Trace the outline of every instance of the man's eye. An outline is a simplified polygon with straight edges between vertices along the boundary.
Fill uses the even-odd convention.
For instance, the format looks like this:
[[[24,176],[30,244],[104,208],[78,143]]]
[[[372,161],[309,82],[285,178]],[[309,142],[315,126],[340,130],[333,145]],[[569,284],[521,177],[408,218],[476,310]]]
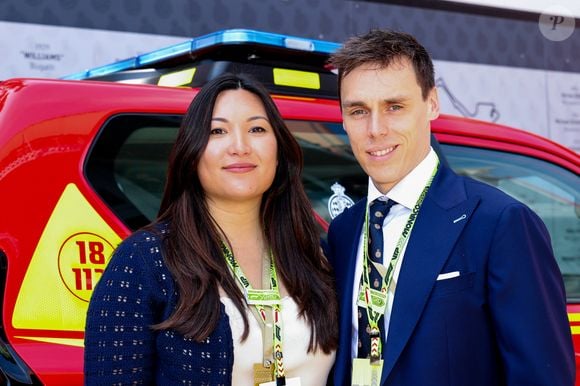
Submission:
[[[398,111],[404,108],[400,105],[391,105],[389,108],[389,110],[394,111]]]
[[[366,113],[366,111],[362,109],[355,109],[357,110],[352,110],[350,113],[350,115],[362,115]]]

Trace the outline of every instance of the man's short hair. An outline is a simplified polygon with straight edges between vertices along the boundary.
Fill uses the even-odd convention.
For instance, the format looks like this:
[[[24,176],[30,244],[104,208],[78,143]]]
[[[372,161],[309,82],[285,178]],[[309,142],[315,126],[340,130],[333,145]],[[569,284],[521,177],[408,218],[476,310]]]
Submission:
[[[426,49],[411,35],[406,33],[390,30],[373,29],[366,34],[348,39],[341,48],[330,57],[329,64],[338,70],[338,89],[340,98],[340,85],[345,76],[361,65],[369,63],[375,63],[381,68],[385,68],[397,61],[407,59],[412,63],[418,84],[421,88],[423,99],[427,98],[428,94],[435,85],[434,76],[434,67],[430,56]]]

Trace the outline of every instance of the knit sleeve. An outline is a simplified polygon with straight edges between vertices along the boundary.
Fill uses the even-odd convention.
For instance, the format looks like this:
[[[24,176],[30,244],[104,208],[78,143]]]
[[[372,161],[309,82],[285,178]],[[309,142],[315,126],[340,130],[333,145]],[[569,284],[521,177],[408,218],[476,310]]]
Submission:
[[[167,293],[167,289],[162,287],[154,272],[156,262],[161,255],[161,246],[157,238],[150,233],[140,232],[123,241],[116,250],[94,291],[89,305],[86,323],[84,365],[86,385],[146,385],[155,383],[155,336],[150,326],[158,322],[160,296]]]

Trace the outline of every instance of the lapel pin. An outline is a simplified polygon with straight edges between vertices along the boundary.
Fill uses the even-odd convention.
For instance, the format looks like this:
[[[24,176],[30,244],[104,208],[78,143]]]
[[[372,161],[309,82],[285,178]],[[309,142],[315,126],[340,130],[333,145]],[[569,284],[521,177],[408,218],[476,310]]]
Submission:
[[[468,215],[464,214],[462,215],[458,218],[454,220],[453,219],[453,223],[456,223],[463,220],[467,218],[467,216]]]

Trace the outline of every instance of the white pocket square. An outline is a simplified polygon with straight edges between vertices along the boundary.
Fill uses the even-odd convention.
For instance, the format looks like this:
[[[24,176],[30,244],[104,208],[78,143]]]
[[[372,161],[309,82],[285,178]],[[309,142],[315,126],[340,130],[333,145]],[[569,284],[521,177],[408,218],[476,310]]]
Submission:
[[[459,271],[454,271],[452,272],[451,272],[439,274],[436,280],[438,281],[445,280],[461,276]]]

